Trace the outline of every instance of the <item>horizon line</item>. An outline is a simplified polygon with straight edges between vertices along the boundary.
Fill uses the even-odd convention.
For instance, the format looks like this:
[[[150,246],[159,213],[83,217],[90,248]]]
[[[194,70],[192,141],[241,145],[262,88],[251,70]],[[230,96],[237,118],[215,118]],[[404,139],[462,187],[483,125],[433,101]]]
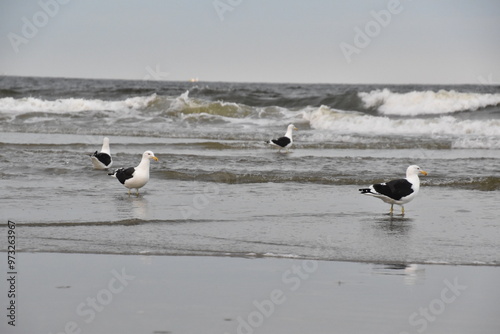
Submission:
[[[404,83],[391,83],[387,82],[385,83],[381,82],[377,83],[371,82],[356,82],[352,83],[340,82],[319,82],[279,81],[236,81],[214,80],[202,80],[190,81],[193,79],[183,79],[161,80],[155,79],[151,80],[145,79],[117,78],[93,77],[65,76],[51,76],[29,75],[19,75],[5,74],[1,73],[0,77],[10,77],[55,79],[74,80],[86,80],[109,81],[134,81],[141,82],[139,81],[150,82],[167,82],[198,83],[226,83],[249,84],[290,84],[313,85],[377,85],[406,86],[414,85],[417,86],[474,86],[499,86],[500,83],[482,83],[478,82],[474,83],[410,83],[412,82]]]

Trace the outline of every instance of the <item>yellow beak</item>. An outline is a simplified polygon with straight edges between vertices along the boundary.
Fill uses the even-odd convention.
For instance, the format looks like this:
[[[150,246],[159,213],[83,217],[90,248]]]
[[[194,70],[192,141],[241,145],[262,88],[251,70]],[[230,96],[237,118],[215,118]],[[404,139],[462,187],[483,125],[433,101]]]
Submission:
[[[299,129],[295,127],[292,129],[297,130]]]
[[[429,175],[428,174],[427,172],[422,170],[422,171],[419,172],[425,176]]]
[[[156,161],[158,161],[158,158],[154,156],[151,158],[154,159]]]

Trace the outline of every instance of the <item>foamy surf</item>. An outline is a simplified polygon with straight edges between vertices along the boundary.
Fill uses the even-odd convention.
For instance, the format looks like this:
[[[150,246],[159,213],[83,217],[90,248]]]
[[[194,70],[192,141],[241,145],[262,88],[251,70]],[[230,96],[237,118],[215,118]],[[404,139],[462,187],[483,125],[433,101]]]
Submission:
[[[312,128],[323,130],[329,130],[337,134],[348,134],[377,135],[391,136],[394,135],[406,135],[441,136],[443,135],[454,136],[487,136],[500,137],[500,120],[461,120],[451,116],[442,116],[431,118],[421,118],[395,119],[385,116],[375,116],[358,113],[350,113],[338,110],[332,109],[326,106],[322,106],[314,110],[308,109],[303,111],[302,115],[304,119],[309,122]]]
[[[488,94],[459,92],[452,90],[440,90],[436,92],[427,90],[423,91],[413,91],[405,93],[396,93],[386,88],[371,91],[367,93],[363,92],[358,93],[366,108],[371,108],[375,109],[380,113],[386,115],[411,116],[422,115],[433,115],[446,114],[465,111],[473,111],[492,106],[496,106],[500,104],[500,94]]]
[[[149,96],[139,97],[133,97],[115,101],[108,100],[77,98],[68,98],[52,100],[30,97],[16,99],[11,97],[0,98],[0,110],[4,111],[27,112],[42,112],[59,113],[108,110],[109,111],[118,111],[134,109],[137,110],[144,109],[153,103],[157,97],[155,93]]]
[[[61,88],[38,90],[43,86],[35,81],[32,87],[17,91],[11,88],[0,90],[0,117],[9,125],[7,130],[53,133],[89,133],[109,136],[125,133],[137,136],[146,134],[157,137],[202,137],[208,139],[246,140],[254,143],[283,135],[286,125],[292,123],[298,126],[297,145],[325,145],[330,147],[339,141],[346,147],[359,148],[381,144],[389,148],[407,147],[413,137],[425,144],[430,140],[435,141],[437,147],[447,147],[455,149],[500,149],[500,94],[495,87],[475,86],[460,87],[388,86],[302,85],[238,84],[210,83],[201,86],[180,83],[158,83],[153,86],[139,82],[116,82],[116,87],[107,82],[93,82],[91,92],[87,82],[82,93],[70,83],[68,93]],[[66,126],[61,126],[61,118],[71,119]],[[148,124],[144,128],[137,124]]]

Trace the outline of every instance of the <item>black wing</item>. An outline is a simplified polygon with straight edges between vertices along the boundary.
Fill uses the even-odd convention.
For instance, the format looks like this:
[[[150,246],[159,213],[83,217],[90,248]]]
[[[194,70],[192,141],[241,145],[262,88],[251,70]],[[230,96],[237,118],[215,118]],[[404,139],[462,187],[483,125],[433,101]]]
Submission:
[[[95,157],[102,163],[106,166],[108,166],[111,162],[111,156],[106,153],[98,153],[97,151],[92,155]]]
[[[135,171],[135,169],[134,167],[131,167],[127,168],[121,168],[117,170],[116,169],[115,175],[122,184],[124,184],[126,180],[132,178]]]
[[[386,183],[377,184],[373,185],[374,189],[379,193],[389,197],[395,200],[399,200],[403,197],[407,196],[414,192],[412,188],[412,184],[408,180],[404,179],[399,179],[397,180],[393,180]]]
[[[275,144],[283,148],[290,144],[291,140],[287,137],[286,136],[276,139],[272,139],[271,141]]]

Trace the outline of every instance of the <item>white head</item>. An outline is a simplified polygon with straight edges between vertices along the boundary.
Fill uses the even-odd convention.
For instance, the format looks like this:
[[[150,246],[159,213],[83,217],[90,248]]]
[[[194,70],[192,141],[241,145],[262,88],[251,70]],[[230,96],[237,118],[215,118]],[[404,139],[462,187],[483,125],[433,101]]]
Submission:
[[[419,166],[415,165],[412,165],[407,168],[406,175],[407,177],[411,177],[418,176],[418,174],[420,174],[427,175],[428,173],[421,169]]]
[[[103,142],[102,149],[101,147],[101,152],[106,153],[110,155],[109,139],[108,137],[104,137]]]
[[[286,134],[284,134],[286,135],[284,136],[291,137],[293,129],[294,130],[298,130],[293,124],[289,124],[291,125],[288,125]]]
[[[143,153],[142,158],[144,160],[155,159],[153,160],[158,161],[158,159],[154,154],[153,152],[148,150]]]

